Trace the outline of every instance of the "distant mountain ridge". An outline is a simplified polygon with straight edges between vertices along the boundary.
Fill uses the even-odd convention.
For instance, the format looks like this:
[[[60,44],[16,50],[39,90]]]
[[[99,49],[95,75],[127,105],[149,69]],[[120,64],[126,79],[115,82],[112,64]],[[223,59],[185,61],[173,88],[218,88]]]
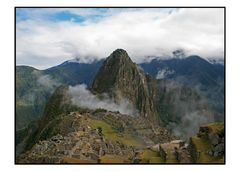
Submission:
[[[54,78],[56,78],[60,80],[62,82],[69,85],[74,85],[84,83],[89,86],[91,85],[92,81],[96,74],[98,70],[102,64],[104,60],[94,61],[91,63],[82,63],[78,61],[80,60],[74,59],[72,60],[63,62],[63,63],[57,66],[52,67],[45,70],[45,73],[50,75]]]
[[[198,56],[188,56],[190,57],[178,59],[180,58],[164,59],[154,59],[149,62],[150,63],[143,63],[138,65],[143,68],[144,71],[151,75],[156,77],[159,71],[166,69],[173,71],[168,75],[166,75],[164,79],[176,79],[183,76],[186,77],[184,81],[182,81],[188,84],[200,84],[205,86],[209,86],[217,84],[217,80],[219,79],[223,80],[224,78],[224,66],[221,66],[209,63],[208,61]]]
[[[50,68],[45,70],[40,70],[25,66],[17,66],[16,76],[17,112],[17,128],[21,128],[25,126],[30,122],[37,119],[42,115],[45,104],[52,92],[56,89],[58,85],[75,85],[83,83],[90,87],[98,71],[105,60],[94,61],[91,63],[80,63],[79,59],[74,59],[62,63],[62,64]],[[217,63],[210,63],[209,61],[205,60],[198,56],[192,56],[184,58],[162,59],[156,58],[149,62],[138,64],[143,71],[158,79],[172,80],[187,85],[200,88],[203,93],[207,97],[211,97],[213,106],[221,113],[224,113],[223,105],[224,103],[224,65]],[[56,85],[53,84],[50,89],[38,83],[39,77],[46,76],[45,78],[57,83]],[[30,104],[28,100],[30,96],[32,100]],[[224,115],[221,115],[217,118],[222,119]],[[38,96],[32,96],[29,94],[35,94]]]
[[[210,63],[209,61],[202,58],[198,56],[190,56],[185,58],[161,59],[154,59],[148,63],[139,64],[140,67],[147,73],[159,79],[170,80],[192,87],[198,90],[200,94],[201,94],[208,99],[211,106],[218,111],[218,115],[215,116],[219,120],[223,120],[224,112],[224,77],[225,73],[224,69],[225,69],[224,65],[217,63]]]
[[[43,76],[44,76],[43,72],[34,68],[26,66],[17,66],[16,69],[16,126],[17,130],[26,127],[32,121],[34,121],[38,119],[42,116],[45,105],[48,99],[51,95],[51,93],[55,90],[52,88],[43,86],[39,80]]]
[[[60,85],[75,85],[84,83],[90,87],[92,81],[101,65],[104,60],[89,64],[83,63],[65,63],[65,62],[57,66],[44,70],[39,70],[32,67],[26,66],[16,66],[16,104],[17,130],[26,127],[32,121],[38,120],[42,116],[45,105],[48,99],[55,89]]]

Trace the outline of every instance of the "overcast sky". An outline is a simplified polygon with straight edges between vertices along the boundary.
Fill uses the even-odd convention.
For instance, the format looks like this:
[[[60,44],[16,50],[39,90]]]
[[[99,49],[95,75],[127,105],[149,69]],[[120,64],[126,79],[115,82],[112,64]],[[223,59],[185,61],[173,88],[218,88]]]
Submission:
[[[105,58],[113,51],[118,48],[122,48],[126,50],[133,61],[139,63],[146,59],[147,56],[171,56],[172,51],[179,49],[184,49],[188,55],[199,55],[205,58],[210,57],[218,57],[223,58],[224,52],[224,10],[215,8],[198,8],[192,9],[188,8],[172,9],[163,8],[153,9],[135,9],[127,8],[123,9],[115,8],[109,9],[105,8],[93,9],[83,8],[85,9],[43,8],[22,8],[17,8],[16,15],[16,49],[17,65],[29,65],[40,69],[44,69],[61,63],[66,60],[72,59],[76,57],[80,58],[82,62],[89,62],[95,59]]]

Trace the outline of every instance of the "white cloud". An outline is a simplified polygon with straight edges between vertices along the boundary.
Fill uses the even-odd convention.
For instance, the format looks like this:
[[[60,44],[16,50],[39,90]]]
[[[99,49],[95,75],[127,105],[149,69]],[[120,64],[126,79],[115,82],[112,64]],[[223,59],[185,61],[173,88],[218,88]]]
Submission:
[[[40,75],[37,81],[38,83],[39,84],[47,89],[53,90],[55,88],[60,85],[61,85],[60,83],[56,81],[49,75]]]
[[[156,76],[156,79],[163,79],[170,75],[174,74],[176,72],[174,70],[170,70],[167,68],[165,69],[159,70]]]
[[[138,115],[138,112],[128,100],[123,100],[118,104],[115,103],[113,99],[110,98],[106,95],[102,95],[102,99],[101,99],[97,96],[92,94],[88,89],[87,91],[87,86],[83,84],[79,85],[73,86],[69,86],[68,93],[71,97],[71,103],[80,107],[92,109],[96,109],[100,108],[105,109],[111,111],[118,111],[123,114],[132,115]]]
[[[74,20],[64,21],[55,21],[47,20],[39,11],[44,10],[39,8],[35,17],[28,20],[19,21],[17,24],[17,35],[16,39],[17,47],[17,64],[25,64],[34,66],[38,68],[46,68],[77,56],[84,61],[88,61],[94,58],[98,59],[107,57],[112,51],[118,48],[122,48],[127,50],[131,58],[136,62],[141,62],[145,56],[153,56],[170,55],[173,50],[180,48],[185,49],[188,54],[197,54],[204,57],[223,57],[224,45],[224,10],[215,8],[196,8],[192,9],[188,8],[184,9],[175,10],[170,13],[170,10],[152,9],[133,9],[127,10],[115,9],[119,11],[116,12],[112,9],[96,22],[90,19],[82,23],[72,22]],[[95,10],[71,9],[71,14],[88,16]],[[53,14],[54,10],[48,9]]]

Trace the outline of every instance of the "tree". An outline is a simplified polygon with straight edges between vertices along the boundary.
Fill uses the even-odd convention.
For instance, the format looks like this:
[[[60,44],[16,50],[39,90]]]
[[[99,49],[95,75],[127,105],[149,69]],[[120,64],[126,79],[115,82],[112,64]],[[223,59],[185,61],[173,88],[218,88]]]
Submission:
[[[102,130],[102,128],[101,127],[97,127],[98,134],[101,136],[103,135]]]

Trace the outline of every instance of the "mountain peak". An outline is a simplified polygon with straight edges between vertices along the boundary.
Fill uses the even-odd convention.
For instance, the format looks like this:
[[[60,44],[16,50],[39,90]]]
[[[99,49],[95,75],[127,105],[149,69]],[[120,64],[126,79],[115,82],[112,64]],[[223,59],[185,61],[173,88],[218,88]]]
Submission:
[[[131,71],[135,70],[136,66],[132,61],[125,50],[121,49],[116,49],[118,50],[113,51],[109,57],[107,57],[100,69],[93,83],[92,89],[97,92],[100,93],[109,92],[112,88],[114,84],[119,80],[117,79],[123,79],[125,78],[121,75],[124,73],[129,73],[129,71]]]
[[[118,54],[122,55],[120,54],[124,55],[128,55],[126,51],[127,50],[121,49],[117,49],[115,50],[111,53],[116,55]]]
[[[106,61],[108,61],[112,60],[117,61],[121,63],[129,62],[133,63],[130,58],[127,52],[123,49],[116,49],[116,50],[112,52],[110,56],[108,57]]]
[[[114,99],[117,104],[123,101],[129,100],[138,111],[141,116],[148,117],[151,119],[154,119],[155,110],[153,106],[153,102],[150,97],[150,94],[148,86],[148,82],[145,74],[138,70],[136,64],[132,62],[126,51],[121,49],[117,49],[106,59],[104,63],[101,67],[96,76],[92,86],[92,91],[98,94],[106,93],[107,94]]]

